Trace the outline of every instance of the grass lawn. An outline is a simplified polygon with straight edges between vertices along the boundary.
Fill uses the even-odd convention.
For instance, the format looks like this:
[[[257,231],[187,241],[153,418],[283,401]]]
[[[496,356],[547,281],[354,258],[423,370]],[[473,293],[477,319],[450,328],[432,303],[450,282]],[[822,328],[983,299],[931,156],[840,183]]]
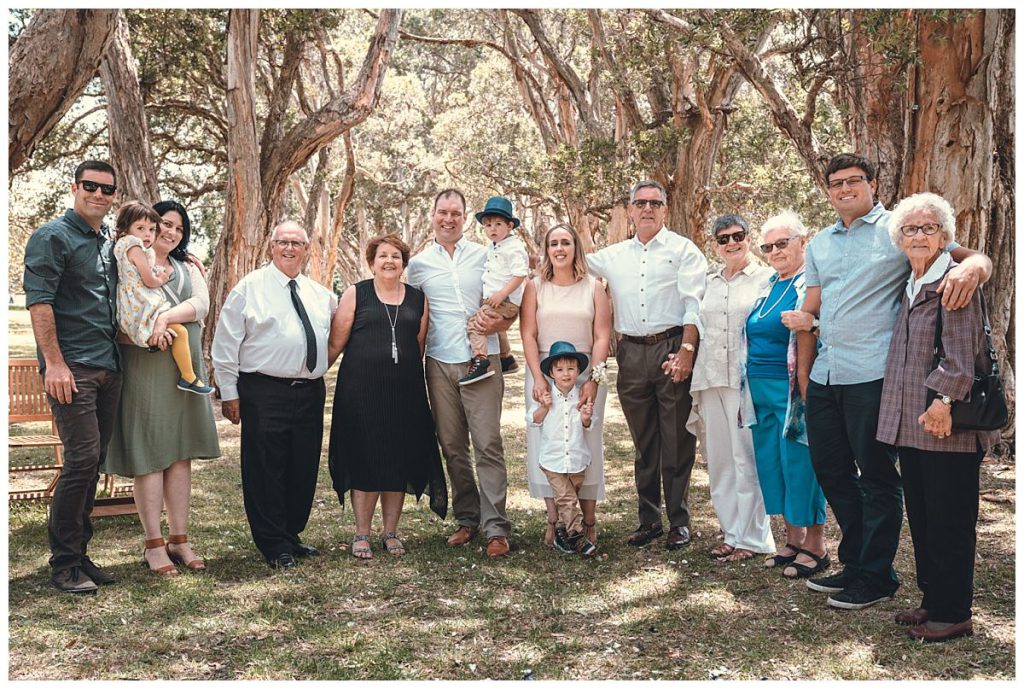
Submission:
[[[13,504],[9,524],[9,676],[13,679],[658,679],[1014,679],[1015,465],[988,461],[983,466],[973,637],[931,646],[913,642],[891,621],[894,611],[918,604],[909,531],[904,530],[896,565],[904,584],[894,600],[857,613],[827,609],[824,597],[761,567],[760,558],[724,567],[705,556],[719,535],[703,465],[695,467],[690,493],[694,542],[689,549],[668,553],[660,542],[639,550],[623,544],[637,519],[631,443],[615,394],[610,395],[605,429],[607,500],[598,506],[599,545],[607,558],[589,561],[555,553],[541,544],[545,523],[541,503],[528,497],[524,465],[523,372],[508,376],[502,429],[509,472],[508,514],[513,524],[513,554],[503,562],[488,561],[479,539],[456,551],[443,544],[454,522],[442,523],[422,505],[408,498],[401,528],[410,553],[404,558],[390,558],[374,543],[375,559],[358,563],[347,551],[354,524],[350,509],[341,510],[330,486],[325,454],[312,519],[302,538],[325,552],[288,572],[274,572],[264,564],[250,540],[242,504],[238,458],[239,430],[218,417],[223,458],[195,463],[191,539],[208,564],[207,572],[162,581],[141,566],[142,532],[135,515],[98,519],[89,554],[119,579],[92,598],[58,594],[49,584],[45,504]],[[33,344],[25,311],[12,311],[9,330],[11,356],[30,356]],[[833,558],[838,533],[830,514],[829,535]]]

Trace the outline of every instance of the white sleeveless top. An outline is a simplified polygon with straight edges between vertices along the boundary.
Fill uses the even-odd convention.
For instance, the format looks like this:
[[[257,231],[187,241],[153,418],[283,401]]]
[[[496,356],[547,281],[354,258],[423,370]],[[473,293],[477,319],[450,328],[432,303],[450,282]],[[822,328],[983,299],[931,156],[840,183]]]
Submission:
[[[579,352],[591,354],[593,346],[593,327],[595,314],[594,301],[595,277],[587,275],[571,286],[560,286],[537,277],[533,278],[537,302],[536,315],[539,352],[548,352],[555,341],[566,341],[572,343]]]

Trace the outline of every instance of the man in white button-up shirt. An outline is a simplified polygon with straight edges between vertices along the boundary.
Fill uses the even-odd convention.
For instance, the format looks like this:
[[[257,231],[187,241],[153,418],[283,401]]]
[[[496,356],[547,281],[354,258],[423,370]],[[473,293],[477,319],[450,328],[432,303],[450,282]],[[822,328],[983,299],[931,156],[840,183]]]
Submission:
[[[588,256],[589,271],[607,280],[614,308],[615,329],[621,334],[616,356],[619,368],[616,390],[636,448],[635,473],[639,505],[639,525],[627,542],[640,547],[663,535],[661,516],[661,484],[670,527],[665,546],[671,550],[688,545],[690,515],[687,500],[690,476],[695,457],[696,438],[684,428],[691,409],[690,375],[699,338],[699,310],[706,283],[707,261],[699,249],[688,239],[670,231],[663,225],[667,214],[665,190],[659,183],[645,179],[631,189],[629,213],[637,235]]]
[[[300,273],[308,251],[308,234],[296,222],[283,222],[275,228],[271,241],[272,263],[246,275],[229,294],[220,314],[211,354],[222,401],[222,414],[233,424],[241,423],[241,463],[244,504],[255,545],[273,567],[293,567],[296,557],[319,554],[316,549],[302,543],[299,536],[306,526],[314,497],[322,443],[325,394],[324,375],[328,367],[327,342],[331,320],[339,302],[335,294]]]
[[[472,540],[481,528],[488,540],[487,554],[493,558],[508,555],[511,526],[506,515],[507,475],[500,432],[500,419],[504,384],[501,374],[461,387],[458,382],[465,374],[472,355],[466,327],[481,302],[486,248],[463,237],[466,214],[464,195],[456,189],[443,190],[435,200],[432,218],[434,241],[409,261],[407,283],[424,291],[430,306],[430,318],[426,342],[425,374],[429,400],[452,489],[453,511],[460,528],[448,538],[449,545],[460,546]],[[487,352],[492,370],[499,371],[498,338],[492,334],[488,336]],[[490,319],[488,330],[497,330],[509,324],[499,319]],[[470,452],[470,437],[474,448],[476,472]]]

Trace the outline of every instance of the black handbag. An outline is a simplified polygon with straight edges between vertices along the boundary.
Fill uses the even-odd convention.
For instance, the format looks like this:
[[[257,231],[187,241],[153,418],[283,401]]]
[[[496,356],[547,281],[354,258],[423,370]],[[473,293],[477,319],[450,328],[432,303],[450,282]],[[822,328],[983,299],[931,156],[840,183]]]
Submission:
[[[981,296],[982,322],[987,344],[990,366],[987,372],[980,374],[976,367],[973,384],[968,397],[963,401],[954,401],[951,410],[953,431],[984,431],[999,430],[1007,424],[1009,415],[992,338],[986,303],[983,292]],[[941,359],[942,312],[943,308],[939,303],[937,311],[932,370],[937,368]],[[926,400],[926,409],[939,394],[929,388]]]

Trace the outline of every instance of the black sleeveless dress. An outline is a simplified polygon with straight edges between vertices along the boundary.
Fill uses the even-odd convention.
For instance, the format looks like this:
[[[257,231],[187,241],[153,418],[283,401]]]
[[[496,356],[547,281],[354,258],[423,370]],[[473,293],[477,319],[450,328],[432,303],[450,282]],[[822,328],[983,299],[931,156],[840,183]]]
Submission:
[[[334,488],[343,506],[345,492],[353,489],[370,492],[383,491],[405,492],[418,498],[427,493],[431,511],[444,518],[447,512],[448,496],[433,420],[428,405],[422,360],[417,339],[425,303],[423,292],[406,284],[404,301],[398,306],[395,332],[399,363],[392,358],[391,322],[396,320],[396,306],[383,304],[378,298],[371,279],[356,283],[356,311],[351,333],[341,360],[335,391],[329,449],[329,466]]]

